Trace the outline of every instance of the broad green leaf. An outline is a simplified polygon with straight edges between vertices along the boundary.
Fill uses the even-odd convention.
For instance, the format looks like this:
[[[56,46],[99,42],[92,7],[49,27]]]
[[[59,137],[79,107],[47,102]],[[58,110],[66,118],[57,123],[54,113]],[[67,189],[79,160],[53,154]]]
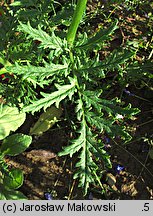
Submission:
[[[0,200],[27,200],[27,198],[23,193],[19,191],[11,190],[9,188],[5,187],[1,184],[0,185]]]
[[[51,106],[51,107],[46,110],[46,111],[41,114],[38,120],[30,130],[30,135],[41,135],[48,130],[57,122],[60,117],[62,113],[62,109],[60,108],[56,108],[55,106]]]
[[[31,136],[18,133],[19,134],[14,134],[10,136],[9,136],[5,139],[4,139],[0,148],[0,152],[1,151],[3,155],[7,155],[14,156],[19,154],[26,150],[28,148],[32,141],[32,137]]]
[[[118,25],[118,20],[116,19],[114,23],[108,28],[106,29],[102,29],[93,37],[88,39],[87,42],[86,42],[80,46],[79,47],[79,48],[88,49],[92,48],[99,43],[100,43],[107,39],[109,35],[110,35],[118,28],[117,23]]]
[[[25,32],[25,33],[29,34],[28,38],[32,38],[33,40],[37,40],[41,42],[40,47],[47,48],[48,48],[58,51],[56,52],[61,51],[62,51],[62,41],[59,37],[55,36],[54,32],[51,33],[51,36],[44,31],[39,27],[38,28],[38,29],[33,28],[28,21],[27,25],[20,22],[19,31]]]
[[[13,168],[13,169],[10,170],[7,176],[6,174],[3,181],[3,183],[5,186],[6,187],[10,189],[16,189],[20,187],[21,187],[21,186],[23,183],[23,174],[22,170]]]
[[[59,108],[59,103],[64,99],[67,97],[69,97],[71,100],[72,95],[75,93],[76,89],[76,80],[72,78],[69,77],[70,82],[71,84],[61,86],[56,84],[56,86],[58,90],[54,92],[49,94],[47,93],[41,93],[41,94],[44,98],[39,99],[38,101],[34,101],[33,103],[28,106],[24,107],[23,110],[25,112],[31,112],[33,113],[40,110],[42,108],[44,108],[44,110],[49,107],[53,104],[55,103],[57,108],[58,106]]]
[[[6,105],[2,105],[4,106],[0,107],[0,140],[1,140],[8,136],[11,131],[15,131],[24,123],[26,116],[26,114],[22,112],[18,112],[20,111],[15,107],[10,107]]]

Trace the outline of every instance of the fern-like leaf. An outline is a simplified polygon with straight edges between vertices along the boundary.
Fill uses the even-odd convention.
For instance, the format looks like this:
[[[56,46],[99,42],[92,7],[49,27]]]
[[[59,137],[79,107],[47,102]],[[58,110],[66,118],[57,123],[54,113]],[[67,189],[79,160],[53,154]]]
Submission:
[[[23,111],[26,112],[31,112],[33,113],[40,110],[42,108],[44,108],[44,110],[49,107],[53,104],[55,103],[57,108],[58,106],[59,108],[59,103],[68,96],[71,99],[72,96],[76,90],[76,80],[70,77],[69,76],[70,84],[61,86],[57,84],[55,84],[55,85],[58,90],[54,92],[49,94],[50,93],[45,93],[41,92],[41,94],[44,98],[38,100],[33,102],[33,103],[23,108]]]
[[[90,112],[89,111],[86,115],[86,118],[89,124],[90,125],[96,127],[100,132],[104,132],[108,134],[113,138],[118,137],[116,136],[120,136],[123,139],[127,141],[131,139],[131,137],[128,132],[125,131],[125,127],[124,127],[120,125],[115,124],[115,122],[113,122],[113,119],[106,119],[102,116],[98,116],[94,114],[96,113]]]
[[[69,154],[71,158],[73,155],[73,154],[77,153],[85,144],[84,143],[86,139],[86,131],[84,125],[85,124],[82,124],[80,130],[77,131],[79,132],[76,132],[80,134],[78,138],[71,141],[71,145],[66,147],[65,147],[63,151],[59,153],[59,156],[63,156]]]
[[[8,67],[6,67],[7,71],[11,71],[13,74],[22,75],[22,78],[25,79],[29,78],[34,79],[32,78],[40,77],[42,79],[47,78],[52,76],[57,75],[60,73],[67,73],[68,67],[68,65],[67,64],[63,65],[61,64],[57,64],[49,63],[51,64],[46,64],[45,67],[34,66],[29,64],[26,66],[20,66],[17,62],[16,64]]]
[[[33,28],[28,21],[27,25],[20,22],[19,31],[21,31],[25,33],[29,34],[28,38],[32,38],[33,40],[37,40],[41,42],[40,47],[47,48],[49,48],[57,51],[58,53],[61,49],[62,51],[62,44],[63,44],[61,39],[59,37],[55,36],[54,32],[51,32],[51,36],[44,31],[39,27],[38,28],[38,29]]]
[[[89,183],[94,183],[93,169],[97,169],[98,168],[96,164],[94,162],[92,158],[92,153],[90,152],[90,148],[92,144],[91,141],[94,142],[92,137],[91,134],[90,130],[86,124],[86,122],[82,121],[81,124],[81,128],[78,132],[80,133],[79,137],[77,139],[73,140],[71,145],[67,147],[65,147],[63,151],[59,153],[59,156],[67,155],[68,153],[72,157],[73,154],[79,151],[80,151],[79,160],[76,166],[78,169],[74,176],[74,178],[79,178],[80,184],[79,182],[79,186],[84,188],[85,195],[87,192],[87,190],[89,186]],[[90,136],[90,140],[89,138]]]
[[[79,179],[79,186],[83,188],[85,194],[86,194],[90,184],[95,184],[96,177],[94,176],[99,176],[99,162],[103,164],[103,168],[108,167],[106,168],[111,168],[111,162],[109,156],[104,149],[104,145],[102,142],[98,143],[95,133],[101,133],[103,132],[109,134],[112,138],[118,136],[125,140],[130,140],[131,136],[126,132],[124,127],[123,127],[121,122],[117,126],[115,116],[120,114],[131,116],[139,110],[135,109],[131,109],[131,107],[123,108],[119,107],[115,101],[108,101],[100,98],[101,92],[99,91],[91,91],[87,90],[80,93],[80,98],[76,101],[77,105],[75,110],[77,114],[77,118],[80,122],[81,126],[80,130],[78,131],[79,135],[77,139],[72,140],[70,145],[64,148],[62,152],[59,153],[59,156],[68,155],[72,156],[77,153],[79,161],[75,164],[77,169],[73,177]],[[93,133],[92,128],[96,127],[97,131]]]
[[[103,149],[104,145],[102,143],[98,143],[95,136],[92,132],[90,128],[87,123],[85,113],[84,106],[82,102],[82,99],[78,99],[77,102],[77,106],[76,111],[78,115],[77,116],[81,121],[81,127],[78,132],[79,134],[78,138],[71,141],[71,144],[63,149],[63,151],[59,153],[59,156],[70,155],[72,158],[73,154],[78,153],[79,155],[79,160],[76,164],[77,169],[74,175],[74,179],[78,178],[79,180],[79,186],[83,188],[84,190],[84,194],[86,194],[89,187],[89,184],[94,184],[95,182],[95,173],[96,173],[98,169],[98,165],[96,161],[98,158],[103,164],[104,162],[106,166],[111,167],[111,165],[109,157]]]
[[[133,52],[125,50],[123,52],[119,52],[119,50],[116,50],[110,54],[105,60],[101,61],[97,61],[97,59],[94,59],[96,60],[90,62],[90,65],[87,63],[83,65],[79,69],[80,72],[86,71],[92,75],[92,73],[96,74],[95,78],[97,76],[102,78],[106,76],[105,75],[104,71],[108,71],[106,70],[110,69],[112,70],[120,68],[121,65],[126,62],[132,57],[134,56],[135,52]]]
[[[86,105],[88,108],[92,106],[93,107],[100,113],[101,113],[101,110],[106,111],[110,116],[110,114],[114,116],[114,117],[119,115],[117,114],[123,115],[123,117],[131,118],[134,115],[138,113],[139,113],[139,109],[135,108],[131,108],[131,107],[130,103],[127,107],[123,108],[119,106],[115,100],[108,100],[100,98],[99,99],[100,93],[100,91],[98,95],[98,93],[94,91],[85,91],[83,92],[82,93],[84,102],[85,100]]]
[[[110,35],[118,28],[117,23],[118,25],[118,20],[116,19],[115,21],[110,27],[106,29],[102,29],[93,37],[88,39],[85,43],[80,46],[79,47],[79,48],[86,49],[93,49],[95,45],[96,45],[102,42],[107,39],[109,35]]]

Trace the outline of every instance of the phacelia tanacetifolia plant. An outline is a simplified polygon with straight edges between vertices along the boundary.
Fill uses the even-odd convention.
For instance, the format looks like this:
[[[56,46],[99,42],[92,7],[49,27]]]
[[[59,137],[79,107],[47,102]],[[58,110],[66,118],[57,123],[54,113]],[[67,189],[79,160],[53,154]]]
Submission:
[[[36,65],[31,60],[23,61],[17,61],[10,66],[6,66],[7,73],[12,73],[18,78],[29,85],[33,85],[33,90],[38,86],[45,90],[40,92],[39,97],[36,93],[36,99],[30,99],[28,104],[22,104],[21,109],[25,112],[35,113],[43,109],[44,111],[54,104],[58,108],[65,102],[68,107],[71,100],[71,110],[68,110],[69,118],[73,122],[72,127],[74,137],[69,143],[59,154],[59,156],[69,155],[71,157],[77,157],[74,173],[74,178],[79,180],[79,186],[84,189],[84,194],[86,194],[91,184],[95,184],[97,182],[101,184],[102,171],[111,168],[110,156],[107,154],[103,140],[98,137],[99,134],[106,135],[112,138],[119,137],[126,141],[132,139],[125,127],[125,121],[132,118],[132,116],[138,113],[138,109],[132,108],[130,104],[126,107],[122,107],[120,100],[116,98],[111,100],[105,99],[100,83],[107,78],[107,73],[113,72],[118,73],[118,71],[124,70],[125,64],[135,53],[125,49],[121,51],[115,50],[103,60],[100,60],[98,51],[101,50],[105,41],[110,40],[110,37],[118,27],[118,19],[107,28],[102,28],[91,37],[88,37],[86,33],[77,32],[81,20],[86,8],[87,0],[78,0],[71,23],[65,37],[60,31],[60,27],[55,26],[44,31],[42,24],[32,28],[30,21],[26,22],[19,22],[18,31],[24,33],[24,37],[31,43],[31,41],[39,41],[38,47],[39,51],[47,54],[40,63]],[[58,13],[52,17],[56,24],[56,15],[59,19]],[[49,90],[45,91],[46,85]]]

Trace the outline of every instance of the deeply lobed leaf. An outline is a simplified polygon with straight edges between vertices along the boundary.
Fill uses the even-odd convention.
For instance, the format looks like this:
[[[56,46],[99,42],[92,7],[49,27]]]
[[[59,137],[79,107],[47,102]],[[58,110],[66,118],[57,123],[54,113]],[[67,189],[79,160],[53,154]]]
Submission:
[[[88,39],[85,43],[80,46],[79,47],[79,48],[84,49],[93,49],[95,45],[96,45],[102,42],[107,39],[109,35],[110,35],[118,28],[117,23],[118,25],[118,20],[116,19],[114,23],[108,28],[104,30],[105,29],[102,29],[97,33],[96,34],[94,37]]]
[[[64,99],[67,97],[71,98],[74,93],[75,93],[76,89],[76,80],[70,77],[69,76],[70,84],[61,86],[56,84],[56,86],[58,90],[50,94],[46,93],[41,93],[41,95],[45,98],[42,98],[23,108],[23,111],[26,112],[31,112],[33,113],[40,110],[42,108],[44,108],[44,110],[49,107],[53,104],[55,103],[57,108],[58,106],[59,108],[59,103]]]
[[[55,75],[60,72],[68,69],[68,65],[56,64],[51,63],[46,65],[45,67],[34,66],[29,64],[30,65],[25,66],[21,66],[16,63],[16,64],[9,67],[8,68],[12,73],[16,74],[23,75],[24,80],[25,79],[29,77],[38,77],[36,76],[49,77]]]
[[[62,47],[63,45],[62,41],[59,37],[55,36],[54,32],[51,33],[51,35],[48,34],[39,27],[38,28],[38,29],[33,28],[28,21],[27,25],[20,22],[19,31],[21,31],[25,33],[29,34],[28,38],[32,38],[33,40],[37,40],[41,42],[40,47],[54,49],[52,50],[56,50],[57,54],[60,51],[62,51]]]

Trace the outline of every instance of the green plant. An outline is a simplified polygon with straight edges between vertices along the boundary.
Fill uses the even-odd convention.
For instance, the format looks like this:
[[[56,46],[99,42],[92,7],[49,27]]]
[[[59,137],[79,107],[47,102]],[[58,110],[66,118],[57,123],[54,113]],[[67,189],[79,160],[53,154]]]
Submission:
[[[23,152],[30,144],[32,140],[31,136],[26,135],[18,133],[10,135],[9,136],[10,131],[14,131],[20,126],[21,126],[25,119],[25,113],[19,113],[18,109],[14,107],[10,107],[6,105],[2,105],[0,109],[0,140],[3,140],[1,145],[0,146],[0,200],[19,199],[26,199],[26,198],[21,192],[16,190],[17,189],[23,184],[23,173],[20,169],[16,169],[14,168],[10,169],[5,160],[5,156],[15,156]]]
[[[101,60],[98,51],[102,49],[105,41],[111,40],[111,36],[118,27],[118,20],[114,20],[111,26],[99,30],[95,35],[90,37],[86,34],[81,32],[76,35],[80,21],[85,10],[87,1],[85,0],[79,0],[68,31],[61,32],[56,25],[50,29],[49,24],[44,26],[40,23],[37,27],[31,22],[19,21],[18,31],[26,41],[27,44],[33,44],[33,42],[38,41],[39,45],[35,51],[36,56],[39,52],[41,57],[34,61],[35,57],[31,56],[24,60],[15,60],[15,64],[9,65],[4,65],[6,75],[7,74],[13,73],[14,77],[7,85],[7,90],[10,85],[10,90],[14,91],[16,82],[22,87],[28,85],[26,94],[22,89],[16,102],[23,112],[29,112],[34,113],[42,109],[45,111],[53,104],[58,108],[65,102],[68,107],[69,100],[73,105],[73,110],[68,110],[70,120],[72,124],[73,138],[67,147],[64,147],[63,151],[59,153],[59,156],[69,155],[77,158],[74,177],[79,179],[79,184],[84,190],[84,194],[86,194],[91,184],[98,182],[101,186],[101,178],[104,170],[111,168],[111,164],[110,157],[104,147],[105,145],[102,139],[99,139],[99,135],[105,136],[106,134],[113,138],[117,137],[127,142],[131,137],[125,128],[125,121],[132,118],[132,116],[138,113],[138,109],[132,108],[130,104],[124,108],[121,101],[117,98],[109,99],[105,98],[105,89],[102,89],[102,85],[110,73],[117,74],[123,72],[126,67],[126,62],[134,56],[135,52],[124,49],[115,50],[109,55],[105,59]],[[1,90],[7,101],[12,103],[12,98],[7,97],[6,91]],[[53,15],[54,21],[56,24],[56,16],[57,15]],[[32,92],[35,92],[35,97],[32,97]],[[25,101],[25,94],[28,99]]]

